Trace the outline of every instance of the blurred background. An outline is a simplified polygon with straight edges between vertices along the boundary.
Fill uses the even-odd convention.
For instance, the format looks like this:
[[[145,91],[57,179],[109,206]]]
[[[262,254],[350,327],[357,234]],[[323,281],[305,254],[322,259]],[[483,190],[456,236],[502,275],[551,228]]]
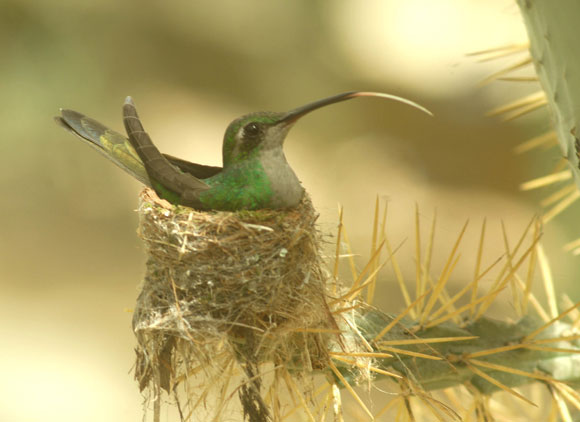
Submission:
[[[503,220],[513,245],[532,217],[539,212],[537,195],[518,192],[518,184],[549,171],[559,157],[557,150],[516,157],[512,148],[549,126],[545,110],[509,123],[484,116],[487,111],[538,87],[499,81],[482,87],[480,81],[515,59],[480,64],[467,53],[526,40],[516,3],[508,0],[372,0],[362,3],[297,0],[290,2],[236,1],[74,1],[0,0],[0,120],[2,124],[0,184],[3,194],[0,221],[0,421],[141,421],[142,398],[130,373],[134,358],[131,313],[144,267],[144,253],[136,232],[139,184],[52,122],[60,107],[78,110],[122,132],[121,109],[125,95],[133,95],[147,130],[162,151],[201,163],[221,165],[221,140],[227,124],[239,115],[258,110],[284,111],[319,98],[349,90],[381,91],[406,97],[431,109],[434,119],[402,104],[370,98],[359,99],[325,108],[301,120],[291,131],[284,150],[319,211],[321,227],[332,243],[339,203],[345,207],[345,221],[359,265],[368,257],[375,197],[389,201],[389,235],[395,245],[407,239],[398,257],[409,280],[413,279],[413,209],[417,203],[425,236],[437,209],[437,232],[433,271],[438,274],[465,219],[471,221],[461,261],[452,279],[455,287],[471,280],[481,221],[486,216],[489,229],[486,254],[491,260],[504,252],[500,226]],[[544,241],[560,291],[569,292],[577,261],[560,251],[563,243],[572,240],[570,211],[546,228]],[[378,305],[391,313],[403,307],[389,267],[381,272]]]

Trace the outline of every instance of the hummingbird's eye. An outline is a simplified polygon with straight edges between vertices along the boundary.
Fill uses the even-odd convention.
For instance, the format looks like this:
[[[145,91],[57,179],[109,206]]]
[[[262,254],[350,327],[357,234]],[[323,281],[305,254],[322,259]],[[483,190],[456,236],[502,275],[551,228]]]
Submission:
[[[255,138],[260,134],[261,130],[260,125],[255,122],[251,122],[244,126],[243,135],[245,139],[250,139]]]

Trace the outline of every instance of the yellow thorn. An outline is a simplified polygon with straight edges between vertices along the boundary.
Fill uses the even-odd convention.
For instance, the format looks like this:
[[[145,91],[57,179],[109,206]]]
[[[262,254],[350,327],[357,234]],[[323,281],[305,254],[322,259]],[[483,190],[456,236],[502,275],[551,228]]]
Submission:
[[[576,190],[573,193],[563,199],[556,205],[545,214],[543,218],[543,222],[546,223],[548,222],[558,215],[580,198],[580,191]]]
[[[408,314],[412,312],[415,306],[419,301],[423,300],[425,296],[429,294],[432,289],[431,288],[424,293],[424,294],[417,298],[414,302],[409,304],[405,309],[397,315],[397,317],[392,320],[388,325],[383,328],[379,334],[377,334],[373,341],[377,341],[381,338],[389,331],[403,318]]]
[[[570,170],[566,170],[556,173],[554,173],[531,180],[520,185],[520,190],[526,191],[535,189],[556,183],[566,180],[572,179],[572,173]]]
[[[423,274],[421,284],[424,291],[430,278],[430,269],[433,249],[435,232],[436,222],[437,215],[435,211],[434,213],[430,231],[428,245],[427,243],[427,248],[424,265],[422,272]]]
[[[322,400],[317,400],[317,404],[315,410],[315,411],[320,417],[319,422],[326,422],[326,413],[330,406],[332,399],[332,393],[330,388]],[[329,388],[330,385],[327,381],[323,386],[325,390]],[[315,397],[320,394],[316,391],[314,395]],[[319,388],[317,391],[321,389]]]
[[[486,113],[487,116],[496,116],[501,114],[505,114],[511,112],[520,112],[515,110],[528,109],[531,105],[536,105],[541,102],[545,103],[547,101],[545,95],[544,91],[538,91],[517,100],[513,101],[509,103],[495,108]]]
[[[226,381],[220,388],[221,392],[221,396],[219,400],[220,405],[217,410],[215,420],[219,420],[220,416],[227,406],[228,400],[226,397],[226,393],[232,380],[234,377],[234,361],[232,358],[228,363],[222,375],[222,381],[225,377]],[[209,395],[209,387],[205,392],[200,398],[204,397],[204,400],[207,395]],[[195,408],[204,401],[203,400],[196,402]],[[188,418],[184,418],[184,420],[190,420],[189,416]],[[227,371],[228,375],[224,376]]]
[[[418,204],[415,202],[415,251],[416,273],[416,291],[415,293],[416,297],[421,296],[424,290],[425,286],[422,285],[421,268],[421,251],[420,228],[420,224]],[[418,306],[418,312],[422,313],[423,303],[419,301]]]
[[[542,306],[538,300],[532,292],[528,293],[528,298],[536,310],[538,314],[543,321],[549,321],[550,317],[549,317],[547,312],[544,310]],[[518,279],[516,279],[519,283],[521,288],[525,290],[527,288],[526,287],[522,281]]]
[[[446,312],[452,312],[456,309],[452,300],[445,286],[441,292],[437,301],[441,304],[440,308],[443,307],[449,310]],[[458,257],[453,264],[453,266],[449,272],[449,274],[452,274],[458,262]],[[435,284],[431,277],[428,277],[427,280],[430,286],[434,288]],[[431,320],[433,317],[433,312],[428,316]],[[455,317],[456,323],[461,323]],[[439,313],[439,309],[438,311],[434,313]]]
[[[339,222],[338,226],[337,235],[335,255],[335,260],[333,272],[333,276],[334,282],[332,288],[333,295],[337,293],[338,285],[338,275],[339,259],[341,248],[341,235],[343,224],[343,207],[339,204]]]
[[[572,250],[580,247],[580,238],[568,243],[564,246],[564,250],[566,251],[570,251]]]
[[[369,369],[370,371],[378,373],[383,375],[390,376],[396,378],[403,378],[401,375],[391,372],[375,367],[362,363],[356,361],[351,359],[347,359],[343,357],[333,356],[334,359],[348,364],[354,366],[365,369]]]
[[[530,350],[534,350],[546,352],[562,353],[571,354],[580,354],[580,349],[566,348],[555,347],[545,346],[541,346],[529,343],[527,343],[525,348]]]
[[[558,316],[558,309],[556,299],[556,294],[552,274],[549,263],[542,246],[539,242],[536,247],[538,258],[539,266],[541,271],[543,282],[544,288],[546,295],[551,317],[554,318]]]
[[[464,355],[464,359],[469,359],[486,356],[524,348],[528,346],[525,344],[519,343],[517,344],[513,344],[494,348],[480,351],[471,353]]]
[[[502,365],[475,359],[469,359],[469,362],[482,367],[486,368],[500,371],[530,378],[535,379],[546,381],[554,381],[554,378],[550,377],[550,376],[528,372],[517,369]]]
[[[432,360],[442,360],[442,358],[440,357],[425,354],[397,348],[388,346],[387,346],[382,347],[381,345],[379,349],[394,352],[392,353],[407,355]]]
[[[519,250],[530,229],[535,222],[537,221],[537,217],[532,217],[534,218],[531,218],[528,224],[524,230],[517,243],[513,250],[513,254],[511,255],[515,256]],[[535,245],[539,239],[539,237],[534,237],[533,240],[534,238],[533,244]],[[529,249],[528,249],[524,255],[530,253],[533,248]]]
[[[550,386],[556,389],[561,395],[578,409],[580,410],[580,394],[569,386],[560,382],[554,381],[550,383]]]
[[[576,331],[580,325],[580,311],[576,310],[572,311],[569,317],[572,322],[572,328],[575,332]],[[569,307],[573,305],[573,303],[570,298],[567,294],[563,294],[562,296],[561,305],[563,307]]]
[[[472,284],[473,285],[471,297],[472,303],[476,299],[478,287],[479,273],[481,265],[485,235],[486,225],[486,218],[484,218],[482,225],[479,244],[477,253],[475,269],[474,274],[474,278]],[[474,308],[471,308],[470,313],[471,318],[474,312]]]
[[[420,324],[423,324],[428,318],[432,318],[431,311],[438,299],[443,305],[441,305],[447,307],[452,305],[448,299],[443,293],[445,292],[445,287],[460,258],[460,254],[453,262],[446,273],[441,275],[439,279],[434,288],[434,290],[428,301],[427,306],[425,306],[423,316],[421,320],[420,319]]]
[[[387,210],[388,208],[386,200],[381,221],[380,231],[377,235],[379,242],[384,243],[386,236],[386,228]],[[377,277],[375,276],[372,283],[369,287],[367,295],[367,303],[371,304],[374,299],[376,284]],[[378,199],[377,195],[377,215],[378,217],[379,206]],[[377,259],[377,263],[380,259],[380,253]]]
[[[369,260],[363,269],[359,274],[357,278],[351,287],[351,291],[357,289],[365,275],[373,265],[373,263],[377,256],[380,252],[385,242],[382,242],[379,246],[371,256]],[[397,247],[398,248],[394,251],[396,252],[402,245],[402,244]]]
[[[332,362],[333,361],[329,361],[328,364],[330,368],[348,391],[354,399],[359,405],[362,409],[371,419],[373,421],[375,420],[373,415],[352,387]]]
[[[335,309],[331,311],[332,314],[337,315],[343,313],[349,312],[353,310],[357,309],[363,306],[363,305],[364,304],[360,303],[358,304],[344,308]]]
[[[515,277],[512,276],[509,280],[512,294],[512,302],[517,315],[520,317],[522,316],[521,303],[519,299],[519,289],[516,288]],[[501,221],[502,235],[504,241],[505,253],[507,257],[507,264],[513,274],[515,275],[515,271],[513,271],[512,260],[512,255],[510,252],[509,242],[507,238],[507,234],[503,220]]]
[[[454,389],[448,389],[450,388],[443,390],[442,392],[447,398],[449,402],[451,402],[454,407],[454,408],[459,409],[464,412],[465,411],[464,404],[457,395],[458,391]]]
[[[403,396],[398,396],[388,402],[375,416],[376,419],[380,418],[383,415],[392,407],[399,403],[399,402],[403,400]]]
[[[530,246],[523,254],[515,265],[511,267],[511,269],[507,276],[500,281],[494,284],[494,288],[497,284],[499,288],[485,296],[489,299],[481,305],[475,317],[476,320],[483,315],[483,314],[489,307],[493,302],[495,298],[511,278],[527,257],[531,252],[540,238],[535,238]],[[531,220],[520,240],[516,245],[513,251],[513,255],[515,255],[523,241],[524,238],[531,225],[534,220]],[[503,267],[507,269],[507,264]]]
[[[543,207],[547,207],[557,202],[577,189],[577,187],[573,182],[568,185],[563,187],[547,197],[540,201],[540,205]]]
[[[554,130],[547,132],[540,135],[532,138],[520,144],[514,148],[514,153],[520,154],[526,152],[543,145],[557,145],[557,134]]]
[[[532,63],[532,60],[530,56],[528,56],[523,59],[517,62],[516,63],[498,71],[483,79],[478,85],[482,86],[507,74],[513,71],[523,68],[528,65]]]
[[[425,344],[438,343],[460,341],[472,340],[480,337],[476,336],[464,336],[462,337],[450,337],[428,338],[421,338],[401,340],[388,340],[377,342],[381,346],[407,345],[414,344]]]
[[[506,262],[498,274],[491,287],[490,286],[490,291],[495,290],[498,286],[506,283],[511,278],[504,279],[502,278],[508,268],[513,268],[510,261],[506,259]],[[512,256],[515,256],[523,242],[532,224],[536,220],[531,219],[521,236],[516,245],[512,253]],[[483,313],[491,304],[495,298],[495,296],[490,296],[488,301],[485,302],[480,308],[475,318],[476,319],[480,317]],[[515,270],[511,272],[515,274]]]
[[[519,117],[532,112],[548,104],[547,98],[543,98],[538,100],[534,102],[531,102],[527,105],[522,107],[518,110],[514,110],[513,112],[509,113],[505,113],[502,119],[505,123],[506,122],[514,120]]]
[[[538,82],[539,78],[536,76],[513,76],[507,77],[501,77],[497,78],[497,80],[513,82]]]
[[[351,333],[353,333],[358,337],[361,344],[365,347],[368,352],[373,352],[375,348],[373,348],[362,334],[358,328],[355,324],[355,323],[348,319],[344,319],[343,322],[347,324],[351,330]]]
[[[528,342],[545,329],[554,323],[558,321],[571,312],[580,306],[580,301],[579,301],[565,311],[555,317],[525,337],[521,342]]]
[[[337,303],[337,301],[351,301],[362,292],[363,289],[373,283],[376,278],[376,274],[388,263],[388,260],[384,262],[370,274],[364,282],[354,289],[352,287],[347,293],[347,294],[329,303],[331,306]]]
[[[530,295],[532,290],[533,278],[535,270],[537,258],[537,248],[535,248],[531,251],[530,255],[527,274],[526,275],[525,287],[523,290],[522,302],[521,304],[523,314],[527,316],[528,304]],[[536,222],[535,227],[533,238],[538,238],[540,234],[541,229],[541,225],[539,219],[535,219]],[[516,273],[515,281],[520,282],[519,278]]]
[[[375,256],[377,241],[379,234],[379,214],[380,208],[379,197],[380,196],[376,195],[375,204],[375,209],[373,221],[372,237],[371,244],[371,255]],[[371,280],[368,286],[367,293],[367,297],[366,302],[372,305],[376,283],[376,272],[375,275]],[[377,266],[377,263],[380,259],[380,251],[372,262],[372,269],[375,270]]]
[[[529,43],[525,43],[523,44],[511,44],[478,51],[467,53],[466,56],[492,56],[490,57],[482,57],[479,61],[487,61],[511,55],[520,52],[529,50]]]
[[[391,260],[394,273],[398,284],[404,299],[406,307],[409,307],[411,303],[411,299],[405,283],[404,277],[395,256],[388,238],[385,233],[384,241],[389,255],[389,259]],[[417,318],[416,317],[416,313],[414,309],[410,309],[410,314],[413,319]]]
[[[392,372],[391,372],[372,366],[370,366],[369,369],[371,371],[379,374],[396,378],[401,378],[403,377],[397,374]]]
[[[467,362],[466,363],[467,367],[473,372],[477,375],[481,377],[498,387],[504,391],[509,393],[519,398],[532,406],[536,407],[538,406],[513,389],[505,385]]]
[[[561,396],[558,391],[553,388],[548,389],[552,395],[553,398],[557,405],[558,410],[563,421],[566,422],[573,422],[573,419],[565,402]]]
[[[440,307],[437,311],[433,312],[430,316],[431,320],[436,318],[458,300],[471,288],[479,282],[501,259],[501,256],[493,263],[483,272],[474,280],[465,286],[457,293],[444,305]],[[470,315],[474,315],[473,314],[475,307],[470,307]],[[476,301],[477,297],[472,295],[471,302]]]
[[[577,239],[569,243],[566,243],[566,245],[564,245],[564,250],[568,252],[572,250],[580,247],[580,239]]]
[[[490,299],[493,300],[497,294],[505,288],[504,284],[497,289],[492,291],[486,295],[481,297],[476,300],[465,305],[457,309],[453,312],[443,316],[437,319],[430,321],[422,327],[427,328],[438,325],[474,307],[480,303]],[[476,315],[476,320],[481,315]]]
[[[349,267],[351,272],[352,278],[354,283],[357,278],[357,273],[354,258],[355,255],[352,252],[352,250],[349,238],[347,232],[346,228],[343,224],[342,229],[342,236],[344,240],[344,244],[346,245],[348,257]]]
[[[394,356],[392,354],[376,352],[330,352],[329,355],[334,357],[335,356],[361,357],[374,358],[390,358]]]
[[[333,401],[333,414],[336,422],[344,422],[342,412],[342,408],[341,393],[336,383],[332,383],[332,389],[331,389]]]
[[[316,422],[316,421],[309,408],[305,401],[303,393],[302,393],[289,375],[287,371],[284,371],[284,377],[286,381],[287,385],[291,387],[295,394],[299,399],[304,410],[310,422]]]
[[[440,275],[435,288],[426,305],[423,311],[420,319],[420,323],[423,324],[439,296],[445,285],[458,259],[454,261],[456,253],[468,225],[469,221],[467,219],[455,243],[444,267]]]
[[[530,344],[536,345],[565,341],[572,341],[580,339],[580,334],[575,334],[577,335],[562,336],[554,338],[547,338],[536,340],[535,340]]]
[[[423,393],[418,393],[417,396],[426,406],[429,411],[441,422],[444,422],[448,420],[443,418],[437,411],[441,411],[453,419],[460,422],[462,421],[461,417],[451,408],[440,401]]]

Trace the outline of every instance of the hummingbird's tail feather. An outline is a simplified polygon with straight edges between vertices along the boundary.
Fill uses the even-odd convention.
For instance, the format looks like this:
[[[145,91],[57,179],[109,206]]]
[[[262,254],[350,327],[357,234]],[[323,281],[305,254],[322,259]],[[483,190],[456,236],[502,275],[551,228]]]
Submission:
[[[127,97],[123,109],[123,120],[130,142],[143,164],[153,187],[159,196],[172,202],[200,209],[204,207],[199,199],[199,194],[210,188],[207,184],[189,173],[185,173],[173,165],[156,147],[142,125],[131,97]]]
[[[74,134],[118,166],[146,185],[151,186],[145,167],[137,154],[126,137],[110,129],[93,119],[73,110],[61,109],[61,116],[55,117],[55,121],[62,127]]]
[[[151,186],[148,176],[140,158],[126,137],[93,119],[73,110],[61,109],[61,115],[54,118],[57,124],[75,135],[87,144],[146,185]],[[189,173],[200,179],[205,179],[215,175],[222,171],[221,167],[203,165],[187,161],[167,154],[163,154],[171,163],[185,173]]]

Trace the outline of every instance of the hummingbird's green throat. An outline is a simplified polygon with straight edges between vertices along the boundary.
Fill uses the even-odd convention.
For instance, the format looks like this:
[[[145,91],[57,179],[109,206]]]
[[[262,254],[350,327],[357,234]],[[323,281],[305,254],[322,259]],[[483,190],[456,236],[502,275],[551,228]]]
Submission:
[[[400,97],[381,93],[354,91],[336,95],[310,103],[287,112],[258,112],[243,116],[230,123],[224,136],[222,149],[223,167],[207,166],[186,161],[160,152],[142,126],[132,99],[127,97],[123,109],[123,119],[128,138],[110,129],[93,119],[71,110],[61,109],[61,116],[55,118],[56,122],[73,133],[137,179],[154,189],[159,196],[174,204],[187,206],[200,210],[209,210],[276,209],[297,206],[305,193],[299,180],[285,158],[283,146],[287,133],[295,122],[305,115],[319,108],[342,101],[362,96],[385,98],[405,103],[431,115],[427,109],[413,102]]]

